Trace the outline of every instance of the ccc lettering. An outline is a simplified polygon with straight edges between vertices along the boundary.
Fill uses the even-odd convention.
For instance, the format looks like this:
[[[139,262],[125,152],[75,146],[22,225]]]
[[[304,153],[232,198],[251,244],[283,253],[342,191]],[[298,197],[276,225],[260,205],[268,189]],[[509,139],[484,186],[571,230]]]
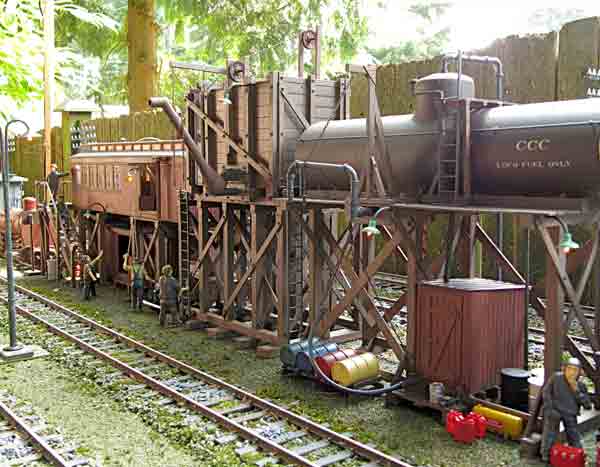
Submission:
[[[550,139],[532,139],[528,140],[521,140],[516,143],[515,148],[518,152],[522,152],[526,151],[531,152],[540,152],[547,151],[551,142]]]

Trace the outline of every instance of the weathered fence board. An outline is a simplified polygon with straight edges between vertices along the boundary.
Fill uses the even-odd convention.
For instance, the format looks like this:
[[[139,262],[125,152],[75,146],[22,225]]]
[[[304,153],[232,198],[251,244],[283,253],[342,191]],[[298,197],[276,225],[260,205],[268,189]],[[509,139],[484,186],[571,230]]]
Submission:
[[[584,18],[567,24],[560,30],[558,62],[558,100],[564,100],[585,97],[585,87],[584,74],[590,66],[597,68],[600,63],[600,17]]]

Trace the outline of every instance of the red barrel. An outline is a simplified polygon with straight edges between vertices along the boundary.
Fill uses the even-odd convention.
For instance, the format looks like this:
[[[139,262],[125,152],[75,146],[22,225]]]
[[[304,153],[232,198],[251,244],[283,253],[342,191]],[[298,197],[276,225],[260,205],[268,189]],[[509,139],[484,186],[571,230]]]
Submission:
[[[23,198],[23,207],[24,211],[32,211],[36,210],[37,206],[37,202],[36,198],[32,197],[27,197]]]
[[[334,352],[323,355],[316,358],[315,361],[318,366],[325,375],[329,378],[331,378],[331,371],[334,364],[338,361],[344,360],[355,355],[356,355],[356,351],[351,349],[343,350],[340,349]]]

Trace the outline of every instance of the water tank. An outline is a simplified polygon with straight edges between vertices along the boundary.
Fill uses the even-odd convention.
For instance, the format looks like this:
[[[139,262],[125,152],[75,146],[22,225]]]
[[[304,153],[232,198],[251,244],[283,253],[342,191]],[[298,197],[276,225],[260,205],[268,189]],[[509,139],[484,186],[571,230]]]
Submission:
[[[428,190],[437,169],[436,157],[440,138],[441,126],[438,112],[441,108],[440,97],[455,97],[458,89],[458,75],[454,73],[437,73],[416,81],[414,88],[416,96],[415,114],[382,117],[386,145],[390,155],[391,175],[394,182],[391,195],[415,195]],[[339,164],[350,163],[359,174],[364,172],[369,163],[368,148],[367,123],[366,119],[353,119],[317,123],[309,127],[300,137],[296,151],[296,160],[325,162]],[[348,190],[348,176],[341,171],[309,169],[306,176],[307,188],[311,190]],[[462,74],[461,79],[461,97],[473,97],[475,91],[472,78]]]

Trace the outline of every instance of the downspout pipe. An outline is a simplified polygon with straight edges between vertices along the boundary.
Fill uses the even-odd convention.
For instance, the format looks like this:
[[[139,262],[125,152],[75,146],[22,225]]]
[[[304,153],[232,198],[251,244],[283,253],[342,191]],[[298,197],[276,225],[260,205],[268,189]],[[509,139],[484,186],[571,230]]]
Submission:
[[[350,183],[350,213],[351,219],[359,218],[360,208],[360,180],[356,171],[350,164],[338,164],[318,162],[302,161],[297,160],[292,162],[288,168],[286,176],[287,180],[288,199],[293,199],[294,195],[294,183],[295,179],[294,174],[294,170],[297,168],[301,170],[306,167],[309,168],[318,168],[343,170],[349,175]]]
[[[198,164],[206,185],[209,194],[218,195],[226,194],[226,182],[208,163],[205,159],[199,147],[187,130],[184,126],[181,119],[167,98],[163,97],[153,97],[149,99],[150,107],[162,109],[165,113],[175,128],[182,134],[183,140],[188,149],[193,160]]]
[[[493,65],[496,71],[496,95],[498,100],[502,101],[504,97],[503,80],[504,76],[503,65],[500,59],[496,57],[471,55],[462,55],[462,61],[477,63],[488,64]],[[456,55],[447,55],[442,58],[442,71],[446,74],[448,71],[449,62],[459,61],[459,54]]]

